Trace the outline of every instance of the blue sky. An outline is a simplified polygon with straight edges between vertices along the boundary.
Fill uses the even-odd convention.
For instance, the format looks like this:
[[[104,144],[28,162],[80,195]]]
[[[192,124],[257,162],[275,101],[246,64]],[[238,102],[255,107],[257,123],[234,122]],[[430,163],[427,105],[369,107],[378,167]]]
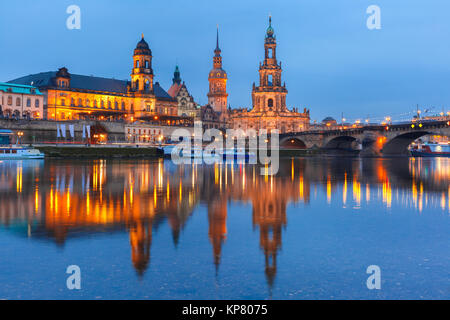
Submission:
[[[133,50],[143,32],[152,50],[155,79],[167,90],[171,84],[175,63],[179,64],[182,78],[197,102],[205,105],[208,87],[207,76],[211,68],[217,23],[220,29],[220,39],[224,68],[228,74],[229,103],[234,107],[251,107],[251,83],[258,81],[258,66],[263,57],[263,42],[270,12],[278,43],[277,58],[282,61],[284,80],[288,89],[287,103],[289,107],[310,108],[312,120],[320,120],[329,115],[340,118],[342,111],[347,119],[379,118],[388,115],[396,118],[415,109],[416,104],[437,111],[450,110],[450,2],[443,0],[332,0],[252,1],[170,0],[166,1],[140,0],[19,0],[0,2],[0,40],[1,46],[0,81],[7,81],[28,74],[52,70],[65,65],[72,73],[128,79],[131,71]],[[81,30],[67,30],[66,25],[66,7],[76,3],[81,9]],[[382,30],[370,30],[366,28],[367,7],[373,4],[380,6]]]

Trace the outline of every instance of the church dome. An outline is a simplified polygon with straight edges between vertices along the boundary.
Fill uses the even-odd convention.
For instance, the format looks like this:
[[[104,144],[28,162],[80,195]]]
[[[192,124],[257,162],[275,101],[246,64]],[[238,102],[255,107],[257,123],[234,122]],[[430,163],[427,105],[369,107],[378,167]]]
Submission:
[[[142,34],[142,38],[138,43],[134,51],[134,55],[152,55],[152,53],[147,42],[144,40],[144,36]]]
[[[227,74],[225,70],[221,69],[220,69],[214,68],[216,69],[212,69],[209,74],[209,78],[220,78],[227,79]]]

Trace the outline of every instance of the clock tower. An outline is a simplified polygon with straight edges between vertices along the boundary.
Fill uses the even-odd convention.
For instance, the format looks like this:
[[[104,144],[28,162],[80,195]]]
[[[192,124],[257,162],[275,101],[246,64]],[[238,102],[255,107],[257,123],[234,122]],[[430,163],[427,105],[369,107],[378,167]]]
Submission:
[[[216,47],[214,51],[213,64],[213,69],[209,73],[208,81],[209,80],[208,104],[212,107],[215,112],[219,113],[221,119],[225,119],[227,114],[227,99],[228,95],[226,91],[227,74],[225,70],[222,69],[222,62],[221,51],[219,47],[219,41],[218,28],[217,30]]]

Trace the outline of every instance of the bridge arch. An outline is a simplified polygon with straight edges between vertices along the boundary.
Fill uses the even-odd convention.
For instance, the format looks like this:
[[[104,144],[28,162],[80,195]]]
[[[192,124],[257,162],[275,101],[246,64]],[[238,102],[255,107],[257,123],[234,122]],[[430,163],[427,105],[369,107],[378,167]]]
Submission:
[[[339,136],[331,139],[324,145],[325,150],[326,149],[332,149],[351,150],[355,150],[354,145],[356,141],[357,143],[357,138],[356,138],[352,136]]]
[[[305,149],[307,148],[306,143],[302,140],[298,138],[290,137],[289,137],[280,141],[280,147],[287,149]]]
[[[408,146],[415,140],[421,137],[429,134],[433,134],[433,132],[427,131],[414,131],[398,135],[386,142],[382,148],[383,155],[409,155]]]

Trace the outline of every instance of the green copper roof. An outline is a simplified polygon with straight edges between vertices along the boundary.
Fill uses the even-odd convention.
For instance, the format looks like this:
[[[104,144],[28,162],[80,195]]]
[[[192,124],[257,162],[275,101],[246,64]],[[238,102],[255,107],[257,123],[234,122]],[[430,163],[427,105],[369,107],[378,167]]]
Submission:
[[[0,91],[15,93],[20,94],[29,94],[42,95],[42,93],[35,87],[28,85],[23,85],[10,83],[6,83],[0,82]]]
[[[274,30],[271,25],[271,16],[269,16],[269,27],[267,29],[266,33],[267,37],[273,37],[274,33]]]

